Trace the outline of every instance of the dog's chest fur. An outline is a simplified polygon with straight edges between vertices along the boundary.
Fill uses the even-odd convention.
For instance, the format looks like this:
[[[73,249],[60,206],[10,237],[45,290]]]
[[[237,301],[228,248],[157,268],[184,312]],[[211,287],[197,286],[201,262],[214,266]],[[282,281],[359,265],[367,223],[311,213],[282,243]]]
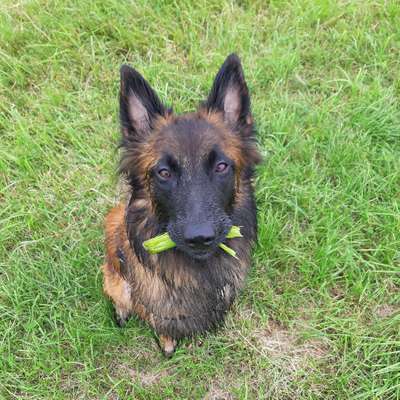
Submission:
[[[175,249],[155,255],[146,255],[145,261],[139,261],[128,235],[129,230],[126,221],[129,214],[125,212],[125,207],[121,205],[110,212],[106,222],[106,232],[108,252],[108,265],[112,265],[116,279],[121,279],[121,293],[125,298],[125,309],[128,314],[134,313],[150,323],[159,335],[166,335],[177,339],[214,328],[223,320],[226,313],[243,284],[250,262],[250,253],[251,241],[245,238],[233,239],[229,245],[236,251],[238,256],[237,260],[221,251],[204,261],[197,261],[192,259]]]
[[[246,274],[247,264],[234,260],[230,260],[230,256],[223,254],[219,254],[206,261],[201,263],[188,260],[177,251],[173,250],[168,254],[162,254],[154,257],[153,271],[144,266],[139,278],[143,280],[136,283],[136,269],[129,280],[132,286],[134,295],[140,293],[140,299],[151,317],[151,321],[158,333],[178,338],[211,329],[223,320],[225,313],[229,308],[237,292],[242,286]],[[244,251],[238,249],[242,256]],[[146,284],[144,286],[143,277]]]

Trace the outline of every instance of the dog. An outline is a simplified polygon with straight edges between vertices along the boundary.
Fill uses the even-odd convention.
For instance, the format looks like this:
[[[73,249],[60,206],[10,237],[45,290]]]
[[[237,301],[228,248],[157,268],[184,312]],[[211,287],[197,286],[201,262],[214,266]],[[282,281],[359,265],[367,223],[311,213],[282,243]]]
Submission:
[[[179,339],[214,329],[222,323],[225,315],[243,285],[251,263],[251,248],[257,237],[256,208],[253,191],[254,168],[261,160],[256,141],[249,94],[240,60],[237,55],[231,54],[226,59],[216,76],[207,100],[201,103],[196,112],[178,115],[164,105],[146,80],[133,68],[123,64],[120,71],[121,82],[120,91],[121,156],[119,171],[128,184],[129,194],[126,200],[111,210],[105,220],[106,250],[106,263],[102,266],[104,292],[113,302],[117,322],[121,327],[133,313],[149,323],[157,335],[160,347],[167,357],[174,353]],[[143,248],[144,241],[164,232],[168,233],[177,246],[173,249],[152,255]],[[243,238],[225,239],[232,225],[240,226]],[[217,246],[223,242],[236,251],[236,259]]]

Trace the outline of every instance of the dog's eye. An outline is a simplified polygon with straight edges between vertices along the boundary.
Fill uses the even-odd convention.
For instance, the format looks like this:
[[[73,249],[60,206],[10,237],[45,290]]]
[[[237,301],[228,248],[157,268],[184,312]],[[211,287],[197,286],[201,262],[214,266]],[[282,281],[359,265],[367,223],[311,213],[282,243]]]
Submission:
[[[163,168],[158,171],[158,175],[163,179],[166,180],[170,178],[171,176],[171,174],[169,170],[165,168]]]
[[[221,162],[217,164],[215,168],[215,172],[220,173],[224,172],[228,168],[228,164],[224,162]]]

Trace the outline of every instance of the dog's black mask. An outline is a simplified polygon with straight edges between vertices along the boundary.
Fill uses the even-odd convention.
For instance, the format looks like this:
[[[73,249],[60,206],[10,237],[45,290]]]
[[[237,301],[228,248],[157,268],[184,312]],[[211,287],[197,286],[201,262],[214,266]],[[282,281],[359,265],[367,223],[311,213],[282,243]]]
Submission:
[[[171,137],[166,141],[174,144],[174,152],[167,143],[164,148],[165,152],[151,171],[152,189],[154,196],[157,212],[162,222],[166,224],[168,232],[178,248],[193,257],[200,259],[208,257],[217,249],[219,243],[223,241],[232,224],[230,219],[235,193],[235,163],[219,147],[215,138],[219,136],[217,129],[204,119],[192,119],[180,118],[171,126],[166,127],[167,132],[160,131],[161,136]]]

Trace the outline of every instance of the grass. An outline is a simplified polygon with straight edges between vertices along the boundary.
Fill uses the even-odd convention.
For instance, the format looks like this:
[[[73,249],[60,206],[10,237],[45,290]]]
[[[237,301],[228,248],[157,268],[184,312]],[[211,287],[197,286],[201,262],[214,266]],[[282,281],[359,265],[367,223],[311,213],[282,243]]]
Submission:
[[[69,0],[3,0],[0,7],[0,398],[8,399],[256,399],[400,399],[400,49],[400,4],[393,1],[214,1],[138,1],[96,0],[77,2]],[[233,50],[241,56],[251,90],[260,146],[266,158],[258,173],[259,239],[248,284],[229,315],[224,329],[197,339],[184,341],[172,360],[162,358],[149,327],[133,318],[123,330],[113,324],[111,306],[102,294],[99,267],[103,260],[102,218],[117,200],[115,192],[118,130],[117,110],[118,68],[124,61],[134,65],[178,112],[191,110],[206,95],[215,73],[227,54]]]

